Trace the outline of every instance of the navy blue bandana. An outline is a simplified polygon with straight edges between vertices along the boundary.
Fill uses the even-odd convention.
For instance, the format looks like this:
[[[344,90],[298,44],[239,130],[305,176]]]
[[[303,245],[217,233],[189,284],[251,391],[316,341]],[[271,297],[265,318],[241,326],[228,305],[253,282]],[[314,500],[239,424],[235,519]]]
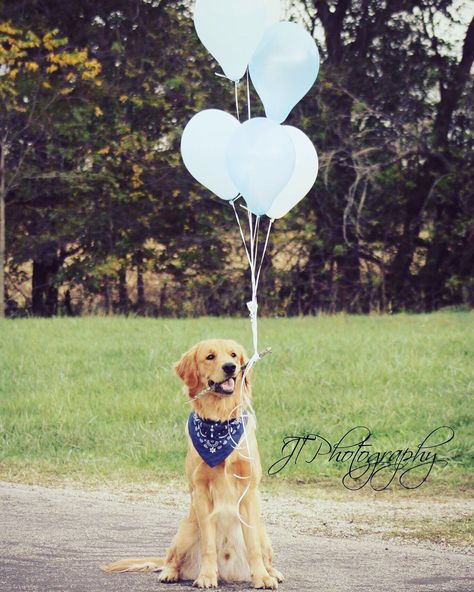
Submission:
[[[196,450],[207,465],[212,468],[224,461],[233,451],[237,446],[240,440],[244,430],[244,423],[247,424],[248,414],[245,410],[240,417],[223,422],[204,419],[198,416],[196,412],[191,413],[188,420],[188,431],[194,446]]]

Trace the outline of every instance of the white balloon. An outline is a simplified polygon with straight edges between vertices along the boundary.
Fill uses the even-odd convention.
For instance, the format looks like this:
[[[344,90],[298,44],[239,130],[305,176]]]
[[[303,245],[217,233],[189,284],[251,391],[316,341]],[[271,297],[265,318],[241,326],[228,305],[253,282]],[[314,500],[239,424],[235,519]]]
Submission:
[[[196,0],[194,12],[194,22],[197,33],[202,43],[220,64],[226,76],[233,81],[237,81],[241,79],[245,72],[251,57],[256,49],[267,25],[267,8],[264,0]]]
[[[181,152],[184,164],[193,177],[219,197],[226,200],[236,198],[239,192],[228,173],[226,157],[229,141],[236,131],[240,128],[240,124],[236,118],[225,112],[214,108],[197,113],[188,123],[184,130],[181,141]]]
[[[267,16],[266,23],[267,27],[273,24],[282,20],[282,10],[280,0],[264,0],[266,6],[267,12]]]
[[[284,216],[298,203],[304,198],[313,186],[316,180],[318,172],[318,156],[315,148],[308,136],[298,129],[292,126],[281,126],[287,131],[293,142],[296,154],[296,160],[293,173],[288,183],[272,204],[266,214],[270,219],[277,219]]]
[[[250,212],[260,216],[266,213],[274,200],[290,179],[295,163],[295,149],[291,138],[283,127],[273,121],[263,118],[255,118],[244,122],[233,135],[228,146],[227,157],[228,170],[233,181],[246,201]]]

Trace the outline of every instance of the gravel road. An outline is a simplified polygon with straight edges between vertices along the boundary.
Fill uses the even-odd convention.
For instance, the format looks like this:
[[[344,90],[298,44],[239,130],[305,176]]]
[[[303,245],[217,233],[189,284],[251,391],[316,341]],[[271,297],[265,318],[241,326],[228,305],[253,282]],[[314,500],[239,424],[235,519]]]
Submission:
[[[101,563],[129,556],[163,555],[186,509],[187,501],[184,493],[178,491],[143,499],[98,492],[88,492],[12,484],[0,482],[0,591],[5,592],[170,592],[192,590],[190,582],[175,584],[160,584],[156,574],[105,574],[98,569]],[[348,511],[340,502],[318,505],[313,516],[307,512],[284,512],[286,519],[281,519],[281,501],[266,495],[264,510],[268,530],[273,542],[276,567],[284,573],[286,580],[279,588],[284,592],[473,592],[474,580],[472,556],[465,550],[384,539],[380,534],[344,536],[342,527],[332,529],[328,536],[313,527],[327,509],[328,518]],[[247,590],[243,585],[221,585],[220,590]]]

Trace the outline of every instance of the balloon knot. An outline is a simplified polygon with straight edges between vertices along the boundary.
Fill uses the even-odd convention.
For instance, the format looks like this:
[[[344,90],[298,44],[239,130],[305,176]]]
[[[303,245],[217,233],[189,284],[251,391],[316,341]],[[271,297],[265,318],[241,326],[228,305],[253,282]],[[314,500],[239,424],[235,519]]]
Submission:
[[[252,317],[257,316],[258,306],[258,304],[256,300],[252,300],[248,302],[247,303],[247,307],[250,313],[251,318]]]

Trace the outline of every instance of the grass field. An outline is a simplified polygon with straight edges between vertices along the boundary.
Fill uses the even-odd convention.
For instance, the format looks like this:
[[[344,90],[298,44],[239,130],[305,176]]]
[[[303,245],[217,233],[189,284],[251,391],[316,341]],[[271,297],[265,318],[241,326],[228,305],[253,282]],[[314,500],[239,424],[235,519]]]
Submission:
[[[247,319],[165,319],[86,318],[82,319],[20,320],[0,323],[0,478],[28,482],[67,479],[82,481],[154,481],[182,476],[186,444],[183,427],[190,409],[181,390],[181,384],[170,368],[184,350],[200,339],[216,336],[235,338],[250,347],[250,327]],[[473,465],[474,313],[443,313],[438,314],[355,317],[347,316],[260,320],[260,346],[272,346],[274,353],[258,363],[254,372],[254,402],[259,423],[258,434],[264,471],[279,458],[284,436],[318,433],[335,443],[352,426],[363,425],[370,427],[374,452],[415,446],[434,428],[447,424],[455,430],[455,438],[440,451],[441,457],[449,459],[447,466],[437,466],[422,488],[426,494],[440,487],[449,495],[467,489]],[[297,464],[291,463],[276,476],[266,476],[266,483],[338,483],[345,472],[343,465],[319,459],[308,465],[302,457]]]

